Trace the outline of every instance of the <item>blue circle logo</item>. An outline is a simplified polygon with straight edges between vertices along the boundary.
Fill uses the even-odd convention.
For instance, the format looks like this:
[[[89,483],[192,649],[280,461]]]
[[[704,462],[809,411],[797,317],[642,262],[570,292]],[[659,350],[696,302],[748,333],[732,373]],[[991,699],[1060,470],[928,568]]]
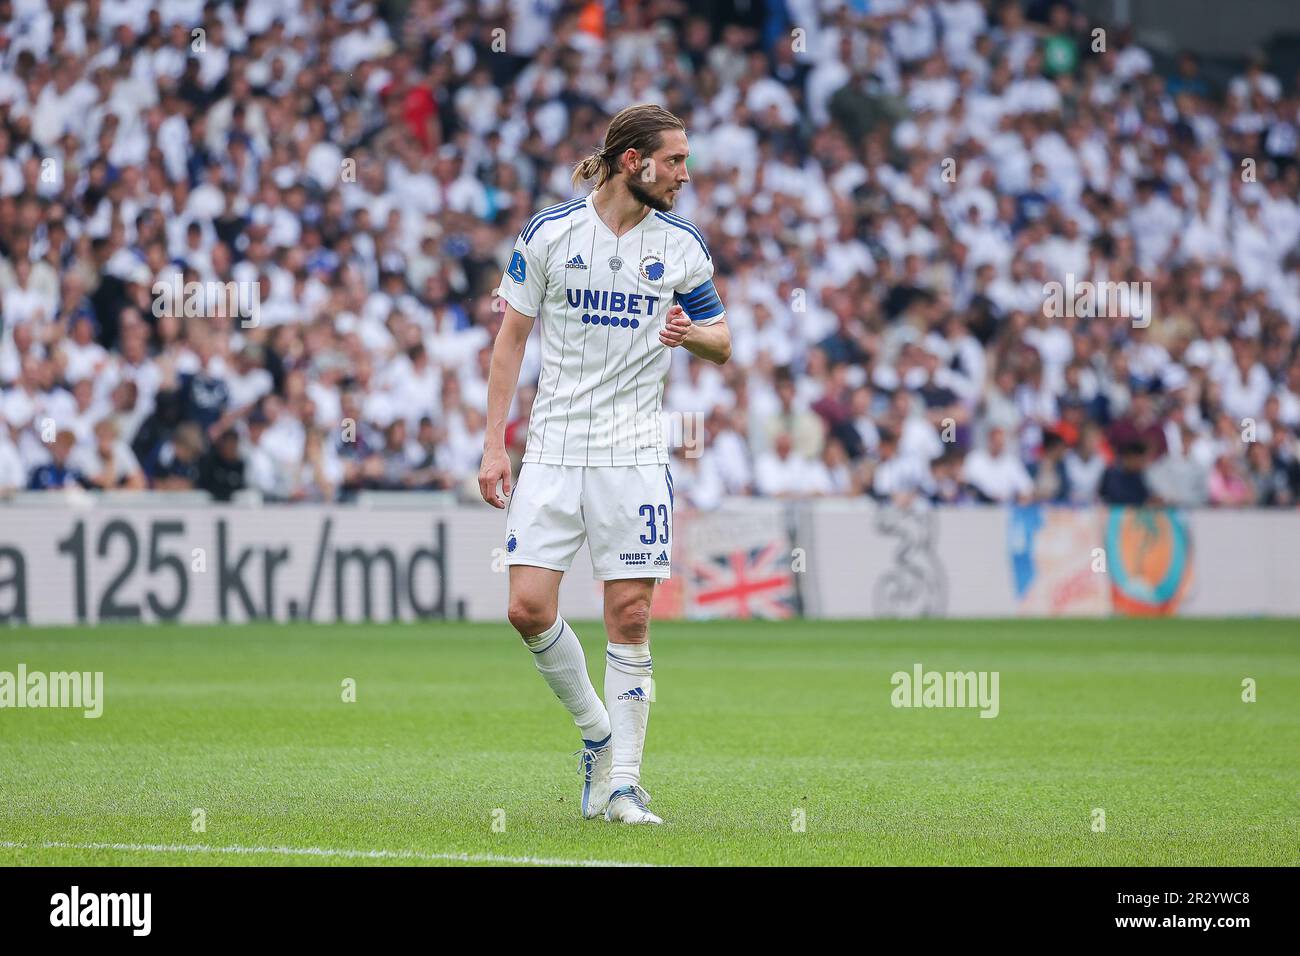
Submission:
[[[513,533],[509,535],[506,543],[507,553],[514,553],[518,544],[516,536]]]

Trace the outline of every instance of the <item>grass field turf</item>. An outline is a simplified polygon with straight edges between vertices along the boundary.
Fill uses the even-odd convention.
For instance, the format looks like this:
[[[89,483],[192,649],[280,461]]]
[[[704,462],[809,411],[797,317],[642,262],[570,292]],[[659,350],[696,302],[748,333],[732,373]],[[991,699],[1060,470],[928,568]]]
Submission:
[[[652,631],[657,686],[642,780],[666,826],[634,828],[578,819],[577,732],[506,625],[476,624],[0,629],[0,670],[103,670],[106,704],[99,720],[68,710],[0,709],[0,864],[402,864],[581,861],[669,864],[786,864],[1295,865],[1300,859],[1300,628],[1295,621],[1105,621],[656,623]],[[981,720],[975,710],[893,708],[889,676],[920,661],[929,670],[1000,671],[1000,716]],[[604,686],[600,626],[578,623],[597,688]],[[392,851],[392,856],[311,855],[317,850]],[[1242,678],[1258,681],[1258,702],[1241,702]],[[341,702],[341,681],[356,680],[357,702]],[[1106,832],[1092,831],[1092,809],[1105,809]],[[195,807],[206,812],[206,833],[190,828]],[[806,833],[792,831],[794,809],[806,812]],[[504,810],[504,833],[491,829],[497,808]]]

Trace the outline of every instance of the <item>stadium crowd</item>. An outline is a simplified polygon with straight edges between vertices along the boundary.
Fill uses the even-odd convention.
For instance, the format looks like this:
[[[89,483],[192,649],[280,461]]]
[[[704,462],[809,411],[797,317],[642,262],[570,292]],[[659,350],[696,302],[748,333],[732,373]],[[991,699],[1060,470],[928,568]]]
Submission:
[[[539,208],[574,196],[568,176],[616,110],[633,102],[659,101],[688,124],[692,181],[675,208],[704,231],[733,333],[733,362],[719,369],[681,354],[674,363],[664,410],[703,421],[702,446],[673,451],[678,496],[703,509],[735,496],[865,495],[900,500],[1295,506],[1300,497],[1300,94],[1257,57],[1220,90],[1185,53],[1166,71],[1123,30],[1096,31],[1070,4],[963,0],[768,3],[756,20],[685,0],[351,3],[301,0],[0,0],[0,489],[115,488],[204,489],[221,501],[250,488],[269,500],[333,501],[364,489],[445,489],[476,498],[490,348],[501,317],[494,293],[517,233]],[[1120,289],[1100,310],[1048,308],[1048,284]],[[531,343],[508,435],[519,454],[539,362]]]

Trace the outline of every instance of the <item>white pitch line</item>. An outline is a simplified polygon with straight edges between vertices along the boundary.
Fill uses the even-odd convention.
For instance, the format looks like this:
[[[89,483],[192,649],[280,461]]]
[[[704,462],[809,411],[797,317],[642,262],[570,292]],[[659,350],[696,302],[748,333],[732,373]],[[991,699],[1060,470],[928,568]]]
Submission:
[[[490,854],[450,853],[430,853],[407,850],[358,850],[311,847],[264,847],[149,844],[45,842],[35,844],[0,840],[0,849],[63,849],[158,853],[211,853],[237,855],[254,855],[258,854],[356,859],[447,861],[471,863],[493,863],[547,866],[612,867],[649,867],[655,864],[591,860],[575,860],[535,857],[520,857]]]

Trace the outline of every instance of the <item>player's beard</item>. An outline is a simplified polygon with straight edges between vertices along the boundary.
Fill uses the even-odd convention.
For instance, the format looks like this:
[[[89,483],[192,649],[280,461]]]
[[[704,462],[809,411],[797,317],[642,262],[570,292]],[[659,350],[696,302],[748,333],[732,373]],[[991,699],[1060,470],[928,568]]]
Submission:
[[[656,195],[645,188],[633,178],[629,178],[627,182],[628,192],[639,202],[657,211],[670,211],[673,207],[668,197],[673,194]]]

